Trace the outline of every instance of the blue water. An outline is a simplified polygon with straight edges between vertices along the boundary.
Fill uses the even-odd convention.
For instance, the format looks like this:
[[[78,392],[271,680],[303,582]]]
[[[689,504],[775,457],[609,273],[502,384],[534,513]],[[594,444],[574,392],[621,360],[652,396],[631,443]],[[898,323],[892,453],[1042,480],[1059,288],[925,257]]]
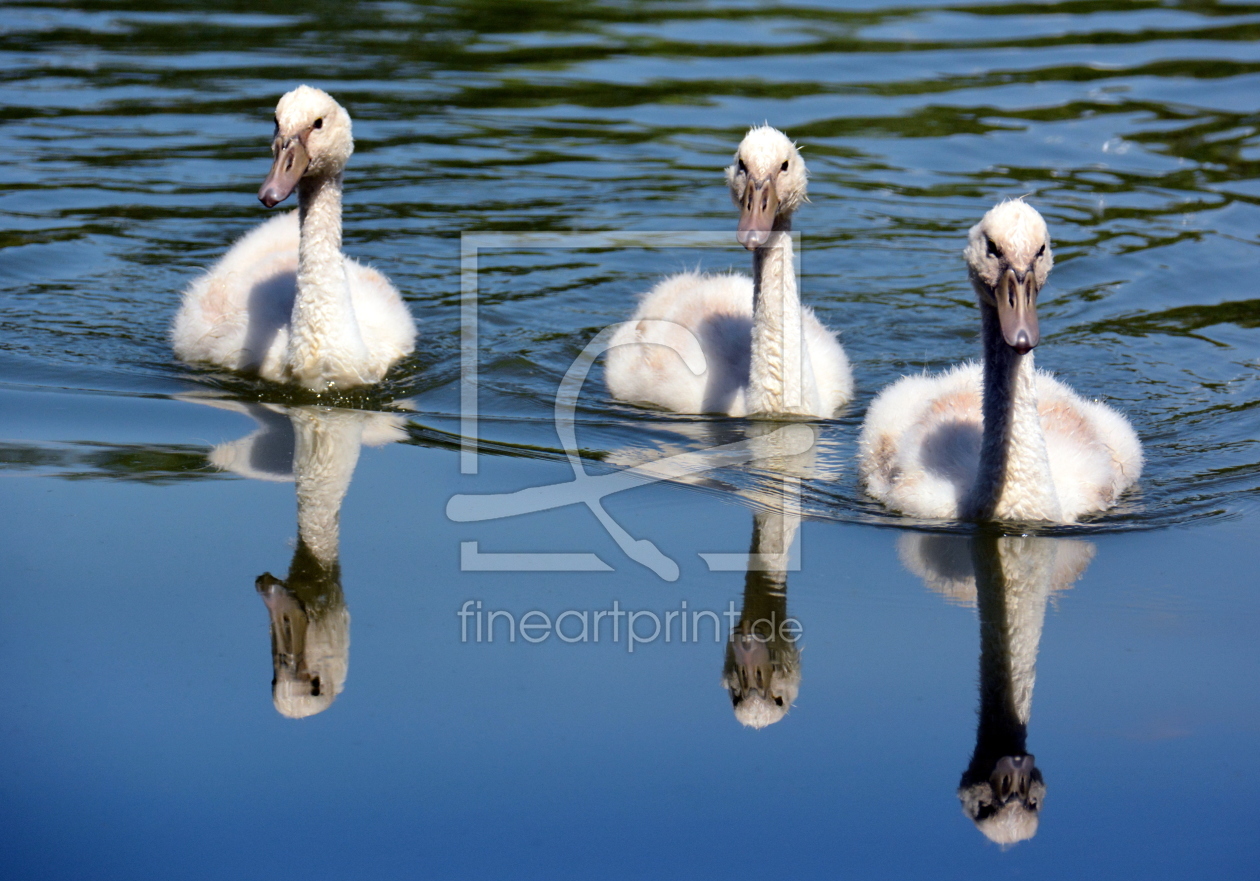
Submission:
[[[0,16],[0,589],[0,876],[17,878],[722,877],[748,870],[812,877],[1250,878],[1260,852],[1260,829],[1243,795],[1260,780],[1256,560],[1260,307],[1253,278],[1260,238],[1260,5],[1199,2],[890,5],[864,4],[537,3],[225,5],[212,15],[179,3],[8,3]],[[720,173],[747,127],[766,119],[798,140],[810,169],[810,202],[798,214],[803,296],[841,337],[854,365],[858,399],[818,430],[813,462],[802,478],[799,561],[775,587],[742,572],[755,521],[780,500],[781,470],[763,462],[729,464],[688,482],[651,483],[604,497],[609,518],[678,567],[674,581],[635,561],[582,504],[478,523],[451,519],[451,500],[573,481],[553,414],[558,383],[585,345],[663,274],[687,267],[749,270]],[[993,641],[984,641],[976,607],[1003,592],[975,568],[973,529],[906,522],[862,496],[853,443],[871,396],[899,376],[977,356],[977,321],[960,253],[967,229],[999,198],[1025,194],[1049,221],[1057,265],[1042,298],[1039,365],[1129,415],[1148,453],[1142,484],[1113,511],[1071,529],[1047,529],[1034,547],[1080,563],[1005,585],[1013,613],[1010,632],[1037,654],[1026,744],[1045,780],[1037,832],[1019,844],[993,844],[962,811],[956,790],[972,756]],[[353,114],[357,149],[347,173],[345,250],[390,275],[422,326],[420,350],[380,388],[324,401],[175,361],[166,336],[182,287],[267,213],[257,202],[276,98],[301,81],[329,89]],[[760,731],[742,727],[723,688],[726,637],[629,643],[462,639],[460,608],[572,612],[781,609],[800,622],[798,695],[789,713]],[[576,404],[576,436],[588,473],[601,478],[662,451],[696,453],[758,433],[743,421],[652,414],[608,399],[597,363]],[[255,582],[264,571],[285,582],[348,665],[332,705],[301,720],[277,712],[269,615]],[[351,423],[368,427],[341,511],[337,564],[312,575],[297,541],[294,438]],[[476,460],[461,407],[461,241],[501,233],[716,233],[716,247],[510,245],[479,251]],[[492,571],[506,553],[581,555],[588,571]],[[954,540],[947,570],[914,564],[913,547]],[[737,555],[715,571],[701,554]]]

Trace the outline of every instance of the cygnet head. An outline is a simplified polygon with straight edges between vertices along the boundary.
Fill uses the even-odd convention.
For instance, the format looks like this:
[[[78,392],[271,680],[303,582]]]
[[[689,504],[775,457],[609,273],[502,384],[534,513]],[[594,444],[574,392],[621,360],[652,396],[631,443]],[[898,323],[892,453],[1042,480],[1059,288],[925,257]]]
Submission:
[[[1009,347],[1024,355],[1039,343],[1039,328],[1035,309],[1038,292],[1044,285],[1053,264],[1048,228],[1042,216],[1031,206],[1021,200],[1007,200],[994,207],[970,230],[968,244],[964,253],[980,303],[997,309],[1003,339]]]
[[[799,651],[791,640],[785,641],[755,633],[749,627],[742,624],[732,635],[728,644],[722,684],[729,694],[736,719],[745,726],[759,729],[780,721],[788,712],[799,694],[801,676],[799,662]]]
[[[734,156],[734,163],[724,170],[733,201],[742,209],[736,239],[750,250],[755,250],[768,242],[772,229],[789,229],[791,215],[806,200],[807,171],[798,150],[791,140],[780,131],[768,125],[752,128],[744,138]]]
[[[266,572],[255,581],[256,589],[266,604],[271,622],[273,665],[272,697],[276,711],[289,718],[302,718],[321,713],[329,707],[344,688],[347,676],[349,649],[349,614],[343,602],[333,602],[327,609],[308,609],[290,589],[289,585]]]
[[[303,177],[332,177],[342,172],[353,150],[353,142],[350,116],[331,96],[319,89],[303,85],[283,95],[276,108],[272,149],[274,160],[271,171],[259,191],[259,198],[269,209],[287,198]]]
[[[960,787],[958,794],[964,813],[972,819],[978,829],[990,840],[1005,847],[1033,837],[1038,830],[1040,808],[1044,800],[1046,787],[1032,755],[1003,756],[997,763],[989,779]]]

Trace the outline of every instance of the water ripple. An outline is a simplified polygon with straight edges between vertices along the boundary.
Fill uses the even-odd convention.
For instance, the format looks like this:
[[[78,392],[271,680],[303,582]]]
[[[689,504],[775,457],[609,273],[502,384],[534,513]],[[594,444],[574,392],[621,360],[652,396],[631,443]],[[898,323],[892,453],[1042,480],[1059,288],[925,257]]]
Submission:
[[[807,508],[817,516],[865,522],[895,522],[862,495],[853,475],[853,439],[872,393],[904,373],[939,369],[977,354],[975,312],[959,254],[966,229],[999,197],[1027,194],[1050,221],[1059,264],[1044,297],[1042,365],[1130,414],[1150,459],[1140,493],[1087,529],[1150,527],[1238,513],[1260,496],[1260,442],[1256,438],[1259,306],[1252,279],[1260,235],[1260,111],[1260,4],[1091,0],[1050,3],[777,6],[487,0],[455,4],[392,3],[302,7],[265,2],[223,4],[211,15],[174,2],[7,4],[0,21],[0,380],[154,394],[208,386],[243,400],[291,399],[272,387],[175,364],[165,334],[182,286],[264,215],[251,195],[266,169],[271,109],[278,94],[304,79],[331,89],[354,113],[357,151],[347,177],[346,250],[389,271],[423,322],[424,348],[381,389],[336,402],[375,409],[401,397],[414,401],[413,442],[457,446],[460,232],[498,230],[734,230],[720,171],[746,126],[768,119],[799,140],[812,170],[811,203],[801,214],[805,297],[846,342],[862,394],[845,414],[821,427],[820,454],[835,474],[806,484]],[[484,256],[480,278],[483,432],[494,455],[557,456],[550,402],[563,371],[597,329],[627,316],[635,297],[663,274],[683,268],[744,269],[748,259],[732,240],[730,250],[503,250]],[[644,413],[607,400],[596,375],[584,394],[579,437],[593,465],[679,443],[740,426]],[[5,446],[5,467],[47,467],[125,477],[197,477],[185,449],[17,448]],[[752,492],[772,476],[751,470],[718,475],[701,490]]]

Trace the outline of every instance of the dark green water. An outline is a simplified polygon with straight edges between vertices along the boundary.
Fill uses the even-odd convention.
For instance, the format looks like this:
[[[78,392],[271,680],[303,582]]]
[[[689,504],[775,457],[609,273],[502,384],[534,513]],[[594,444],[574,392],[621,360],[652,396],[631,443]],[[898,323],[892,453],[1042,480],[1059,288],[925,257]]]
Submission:
[[[1260,496],[1260,184],[1260,4],[1126,1],[893,5],[835,4],[502,2],[345,4],[9,3],[0,11],[0,550],[7,576],[0,590],[0,874],[10,878],[259,877],[715,877],[752,869],[816,877],[1251,878],[1260,849],[1260,829],[1244,795],[1259,782],[1257,500]],[[663,274],[688,267],[749,269],[720,172],[746,128],[768,120],[802,145],[813,201],[800,212],[802,295],[840,336],[854,365],[858,399],[818,433],[785,610],[802,622],[795,708],[759,732],[732,716],[721,642],[581,643],[463,642],[459,608],[564,611],[783,609],[782,583],[699,555],[747,553],[755,519],[782,479],[774,467],[732,463],[685,485],[662,482],[604,496],[608,517],[657,551],[634,561],[582,504],[476,523],[450,519],[450,500],[572,481],[553,413],[558,385],[585,345]],[[1048,218],[1057,264],[1042,298],[1038,364],[1129,415],[1148,454],[1141,486],[1109,514],[1024,546],[913,532],[860,494],[853,445],[870,397],[895,378],[978,355],[977,320],[960,253],[967,230],[997,199],[1022,194]],[[345,250],[390,275],[422,325],[419,351],[379,389],[314,403],[279,388],[176,363],[166,335],[183,286],[268,213],[257,203],[276,98],[302,81],[328,89],[353,114],[356,150],[346,177]],[[1038,657],[1026,746],[1044,773],[1045,803],[1035,837],[1008,848],[991,844],[959,810],[959,778],[970,764],[1003,631],[1014,667]],[[651,414],[608,400],[597,363],[576,405],[576,441],[593,476],[664,450],[691,453],[756,435],[744,422]],[[285,581],[345,683],[332,705],[301,721],[280,716],[270,697],[269,616],[254,581],[264,570]],[[295,552],[294,477],[318,442],[349,466],[335,566]],[[461,457],[461,243],[498,241],[477,253],[477,468]],[[586,555],[587,571],[493,571],[507,553]],[[546,242],[486,238],[506,231],[555,234]],[[699,230],[727,247],[672,245]],[[305,483],[326,504],[339,490]]]

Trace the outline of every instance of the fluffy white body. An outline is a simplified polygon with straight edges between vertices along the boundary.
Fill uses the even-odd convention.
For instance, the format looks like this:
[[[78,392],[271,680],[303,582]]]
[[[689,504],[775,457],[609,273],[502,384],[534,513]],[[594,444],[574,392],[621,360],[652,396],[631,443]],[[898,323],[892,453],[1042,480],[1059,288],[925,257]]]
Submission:
[[[294,383],[316,391],[375,383],[415,348],[415,322],[397,290],[381,273],[343,256],[341,249],[342,172],[353,148],[348,114],[328,95],[304,85],[283,97],[277,109],[276,162],[259,198],[271,206],[298,188],[300,209],[268,220],[238,241],[217,264],[187,287],[171,333],[176,356],[188,363],[209,363],[279,383]]]
[[[614,397],[628,401],[648,403],[679,413],[720,413],[739,417],[758,412],[748,405],[753,374],[751,341],[754,328],[754,286],[751,278],[742,275],[689,272],[665,278],[644,297],[632,320],[614,335],[607,363],[607,384]],[[805,371],[804,415],[828,418],[853,395],[849,362],[838,340],[807,307],[802,307],[801,330],[809,369]],[[705,357],[705,372],[694,374],[678,353],[685,351],[697,340]]]
[[[742,207],[738,239],[753,252],[753,278],[731,274],[683,273],[664,279],[643,298],[632,318],[614,334],[605,372],[609,392],[618,399],[649,404],[677,412],[828,418],[853,395],[850,364],[837,338],[800,302],[793,265],[790,223],[793,212],[805,198],[806,169],[797,149],[781,132],[766,126],[749,131],[726,173],[733,200]],[[698,345],[703,355],[703,369],[694,373],[681,355]]]
[[[994,208],[972,231],[967,253],[983,316],[984,365],[965,364],[943,374],[904,377],[880,393],[870,406],[859,440],[860,471],[868,493],[892,509],[920,518],[1073,522],[1083,516],[1109,508],[1140,476],[1143,460],[1141,445],[1129,421],[1107,405],[1082,399],[1070,388],[1034,366],[1032,350],[1040,338],[1033,305],[1052,263],[1045,223],[1036,211],[1022,202],[1007,201]]]
[[[289,356],[297,284],[300,229],[297,210],[274,217],[242,237],[212,269],[194,281],[186,291],[172,333],[176,356],[187,362],[209,362],[238,372],[255,374],[270,381],[284,383],[310,371],[294,370]],[[322,352],[323,337],[315,339],[308,360],[327,363],[327,369],[313,371],[340,384],[356,385],[379,381],[393,364],[414,350],[415,325],[398,292],[380,272],[343,256],[350,305],[362,345],[333,346]]]
[[[983,376],[981,364],[967,363],[942,374],[904,377],[881,392],[871,405],[860,437],[861,469],[869,493],[889,507],[914,516],[935,519],[961,518],[981,467]],[[1035,370],[1032,375],[1038,421],[1013,426],[1013,443],[1034,444],[1040,431],[1058,511],[1027,508],[1019,500],[1042,495],[1025,490],[1029,481],[1044,479],[1040,469],[1012,470],[1004,500],[995,513],[996,519],[1073,522],[1085,514],[1108,509],[1141,472],[1141,445],[1126,418],[1105,404],[1085,400],[1045,371]]]

